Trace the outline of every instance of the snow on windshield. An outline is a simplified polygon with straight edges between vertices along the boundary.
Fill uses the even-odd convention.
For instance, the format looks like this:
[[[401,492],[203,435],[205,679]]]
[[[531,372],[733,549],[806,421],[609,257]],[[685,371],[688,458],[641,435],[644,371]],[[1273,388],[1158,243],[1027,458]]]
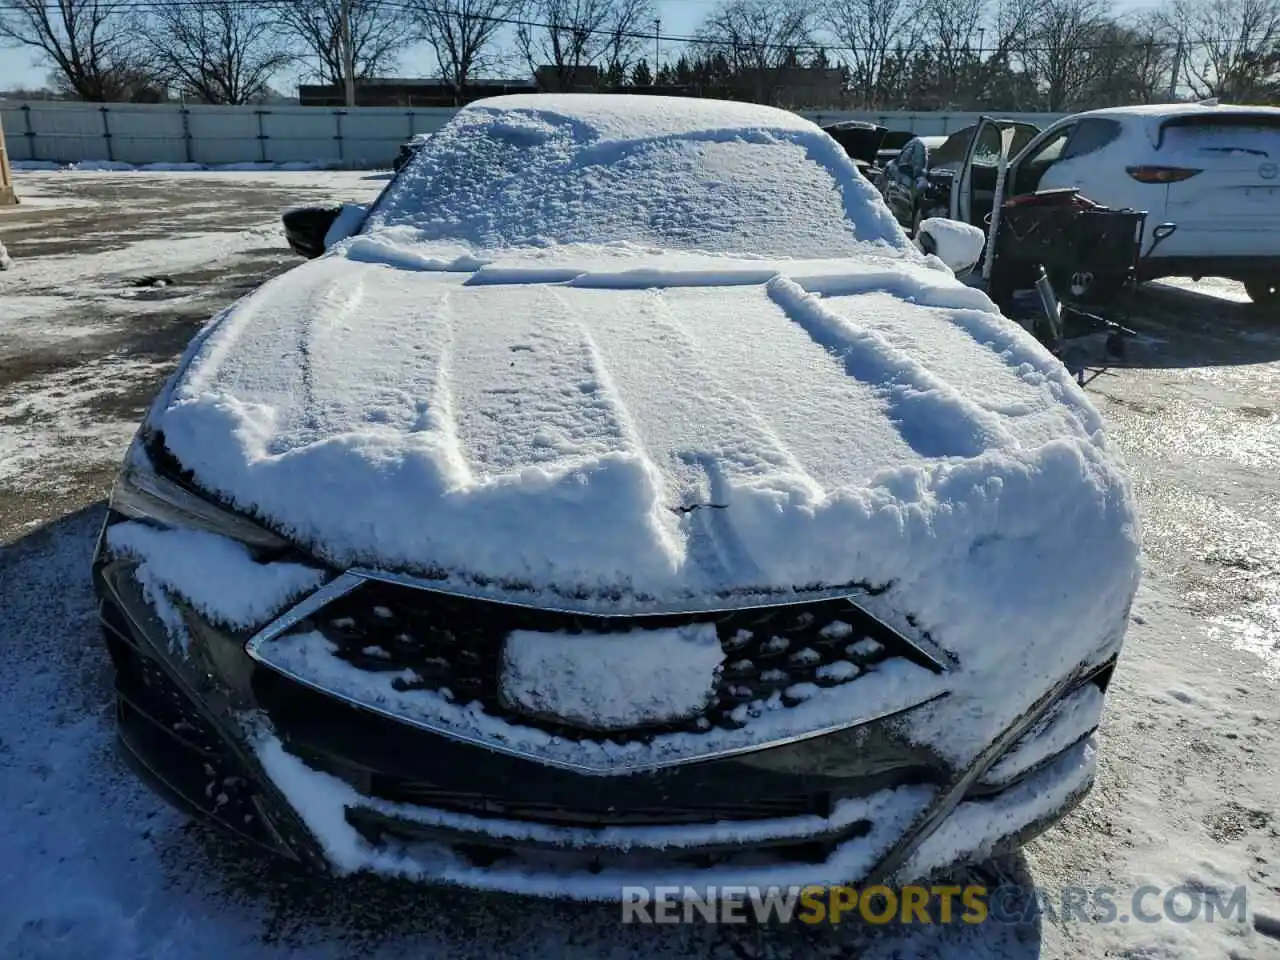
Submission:
[[[609,97],[538,97],[497,98],[463,110],[435,136],[388,190],[374,211],[368,230],[405,227],[419,241],[457,241],[473,249],[627,242],[650,247],[772,257],[834,257],[856,253],[867,240],[902,248],[906,243],[876,194],[837,145],[813,125],[790,113],[751,106],[636,97],[614,98],[619,107],[601,105]]]

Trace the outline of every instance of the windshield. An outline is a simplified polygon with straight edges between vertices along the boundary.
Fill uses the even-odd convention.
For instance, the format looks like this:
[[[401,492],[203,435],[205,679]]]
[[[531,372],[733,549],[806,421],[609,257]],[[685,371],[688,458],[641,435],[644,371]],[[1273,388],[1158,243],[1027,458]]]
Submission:
[[[896,247],[905,244],[874,190],[859,175],[839,147],[818,130],[705,129],[664,135],[604,136],[577,118],[544,111],[469,109],[460,112],[424,146],[387,189],[371,215],[367,230],[406,228],[417,240],[457,242],[473,249],[629,242],[652,247],[771,257],[836,257],[851,254],[866,241],[886,240]]]

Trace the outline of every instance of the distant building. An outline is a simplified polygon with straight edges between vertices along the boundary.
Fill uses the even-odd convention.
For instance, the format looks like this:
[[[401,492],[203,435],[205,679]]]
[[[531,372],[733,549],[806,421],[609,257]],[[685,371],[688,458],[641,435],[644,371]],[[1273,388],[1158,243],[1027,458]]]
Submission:
[[[387,107],[447,107],[460,106],[478,99],[504,94],[534,92],[538,90],[537,84],[530,80],[479,80],[469,83],[464,96],[458,98],[450,86],[438,79],[416,78],[370,78],[356,83],[356,105]],[[304,106],[332,107],[345,105],[345,92],[342,85],[322,84],[304,84],[299,86],[298,102]]]
[[[827,107],[841,103],[846,79],[844,70],[839,68],[797,66],[768,70],[742,70],[730,80],[737,96],[788,108]]]
[[[679,85],[625,86],[612,87],[609,80],[596,65],[572,68],[544,65],[537,68],[532,79],[479,80],[469,83],[464,96],[457,97],[451,87],[438,79],[416,78],[370,78],[356,83],[356,105],[387,107],[454,107],[496,95],[537,92],[556,93],[606,92],[719,97],[772,104],[793,109],[833,107],[842,103],[847,78],[842,68],[794,66],[768,70],[745,69],[703,87],[696,83]],[[343,85],[323,84],[301,84],[297,101],[304,106],[339,107],[346,104]]]
[[[599,89],[601,82],[601,72],[596,66],[581,66],[574,68],[558,68],[553,65],[544,65],[537,68],[535,72],[536,88],[542,92],[555,93],[578,92],[591,92]]]

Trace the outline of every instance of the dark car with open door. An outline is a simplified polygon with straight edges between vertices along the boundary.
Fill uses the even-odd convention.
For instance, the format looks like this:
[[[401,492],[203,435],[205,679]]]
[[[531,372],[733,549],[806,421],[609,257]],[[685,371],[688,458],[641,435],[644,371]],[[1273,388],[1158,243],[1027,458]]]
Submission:
[[[934,153],[949,140],[944,136],[915,137],[906,143],[897,157],[886,164],[881,180],[881,192],[898,222],[913,232],[922,220],[946,210],[947,194],[938,192],[937,185],[928,175],[935,160]],[[963,160],[962,150],[958,159]]]

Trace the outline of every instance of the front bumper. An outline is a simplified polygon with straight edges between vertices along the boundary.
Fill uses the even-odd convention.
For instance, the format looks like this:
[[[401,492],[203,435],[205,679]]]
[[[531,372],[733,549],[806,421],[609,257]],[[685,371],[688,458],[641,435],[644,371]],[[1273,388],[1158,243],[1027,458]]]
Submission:
[[[579,767],[525,751],[498,749],[327,691],[245,654],[246,637],[217,628],[190,609],[182,610],[191,640],[184,654],[175,651],[169,626],[149,601],[130,561],[100,554],[94,570],[106,640],[117,672],[120,743],[131,765],[169,801],[277,853],[327,870],[373,869],[433,881],[533,894],[615,900],[624,885],[639,883],[836,883],[918,876],[957,860],[985,856],[1028,838],[1055,822],[1089,790],[1094,774],[1092,735],[1113,660],[1066,677],[968,763],[958,767],[901,738],[898,720],[924,702],[811,736],[654,766],[604,770]],[[310,611],[305,600],[277,623],[285,628]]]

